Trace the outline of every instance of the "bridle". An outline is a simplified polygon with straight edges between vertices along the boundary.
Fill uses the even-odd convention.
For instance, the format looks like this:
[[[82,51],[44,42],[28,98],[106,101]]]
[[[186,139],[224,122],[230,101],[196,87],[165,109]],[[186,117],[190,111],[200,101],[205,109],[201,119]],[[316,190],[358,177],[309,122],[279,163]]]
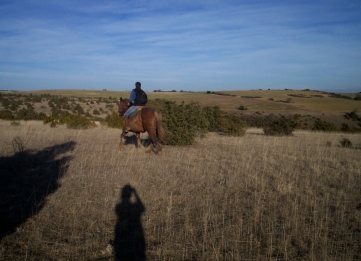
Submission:
[[[124,116],[124,114],[126,110],[125,110],[121,113],[120,114],[119,109],[121,105],[121,101],[120,100],[118,107],[118,117],[120,117]],[[129,105],[128,108],[130,107]]]

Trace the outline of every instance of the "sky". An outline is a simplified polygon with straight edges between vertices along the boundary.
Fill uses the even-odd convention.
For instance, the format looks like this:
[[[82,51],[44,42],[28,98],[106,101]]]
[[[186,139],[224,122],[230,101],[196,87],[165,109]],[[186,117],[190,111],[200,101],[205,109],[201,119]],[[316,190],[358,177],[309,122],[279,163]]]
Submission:
[[[113,0],[0,0],[0,90],[47,90],[58,89],[119,90],[132,90],[136,81],[141,81],[143,90],[210,91],[268,89],[306,89],[336,92],[361,92],[361,1],[275,0],[219,0],[181,0],[177,1]]]

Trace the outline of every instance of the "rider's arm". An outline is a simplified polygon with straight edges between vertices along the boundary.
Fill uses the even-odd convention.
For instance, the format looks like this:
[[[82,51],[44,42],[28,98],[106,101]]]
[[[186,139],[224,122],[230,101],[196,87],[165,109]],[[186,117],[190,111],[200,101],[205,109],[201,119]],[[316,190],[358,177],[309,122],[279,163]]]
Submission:
[[[136,98],[136,94],[134,90],[132,90],[128,103],[131,104],[132,104],[132,103],[135,99]]]

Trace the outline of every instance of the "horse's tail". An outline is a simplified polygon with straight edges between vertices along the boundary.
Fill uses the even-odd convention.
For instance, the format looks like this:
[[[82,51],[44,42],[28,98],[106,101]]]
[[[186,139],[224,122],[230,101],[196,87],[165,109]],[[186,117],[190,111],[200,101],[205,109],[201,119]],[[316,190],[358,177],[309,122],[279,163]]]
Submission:
[[[162,115],[159,111],[155,111],[156,121],[157,129],[157,133],[160,139],[164,142],[167,140],[168,136],[168,135],[165,131],[162,124]]]

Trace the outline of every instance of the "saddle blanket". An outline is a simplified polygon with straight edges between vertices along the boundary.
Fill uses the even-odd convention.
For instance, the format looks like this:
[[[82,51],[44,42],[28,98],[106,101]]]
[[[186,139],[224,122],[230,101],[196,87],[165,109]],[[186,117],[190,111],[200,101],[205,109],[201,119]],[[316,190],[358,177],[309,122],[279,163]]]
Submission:
[[[132,118],[146,106],[139,106],[135,111],[129,114],[129,118]]]

